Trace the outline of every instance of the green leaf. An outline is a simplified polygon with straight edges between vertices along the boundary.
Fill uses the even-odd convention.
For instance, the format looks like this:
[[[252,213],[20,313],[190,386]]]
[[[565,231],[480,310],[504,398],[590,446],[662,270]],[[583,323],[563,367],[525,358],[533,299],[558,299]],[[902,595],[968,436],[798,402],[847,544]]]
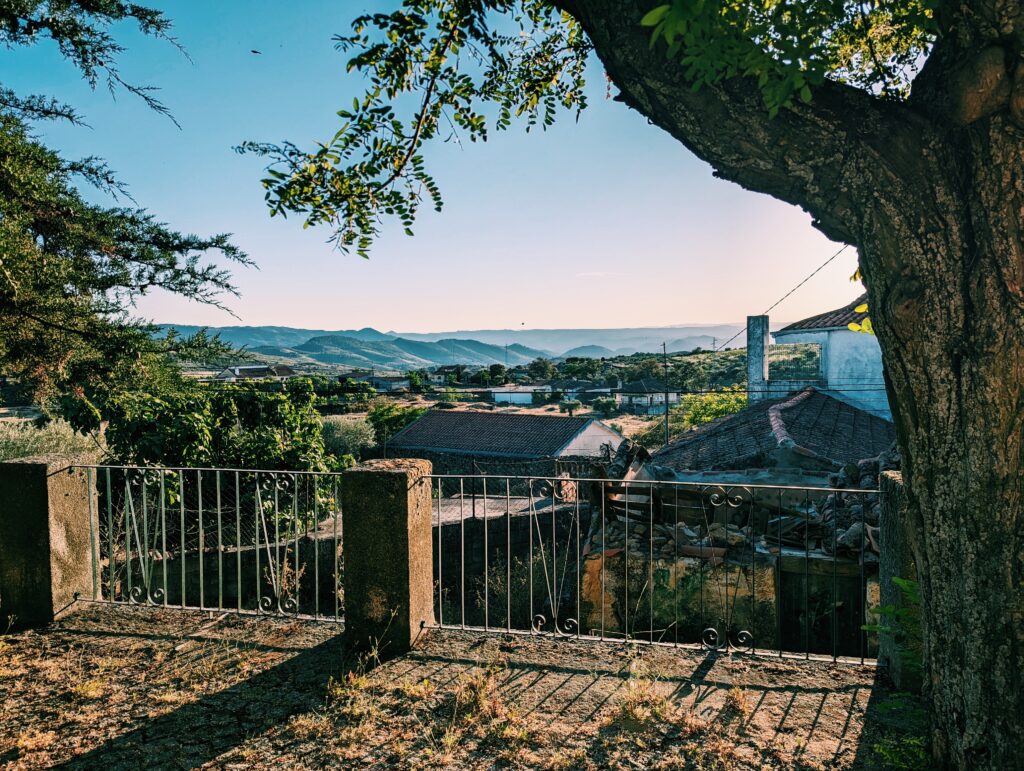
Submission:
[[[671,10],[671,6],[666,4],[653,9],[643,16],[640,22],[641,26],[651,27],[657,25],[667,14]]]

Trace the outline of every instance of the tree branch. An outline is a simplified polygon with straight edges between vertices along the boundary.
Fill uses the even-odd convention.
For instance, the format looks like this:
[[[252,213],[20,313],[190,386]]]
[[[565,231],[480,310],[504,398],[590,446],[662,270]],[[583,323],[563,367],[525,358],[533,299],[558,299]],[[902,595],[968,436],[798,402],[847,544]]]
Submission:
[[[880,99],[854,88],[829,81],[814,90],[812,103],[792,106],[770,119],[756,81],[738,76],[694,90],[678,60],[666,58],[663,45],[650,46],[650,32],[638,23],[646,7],[636,0],[555,0],[556,5],[573,14],[585,29],[609,76],[621,91],[619,99],[674,136],[699,157],[713,165],[716,175],[804,208],[814,217],[816,226],[832,239],[860,245],[865,212],[878,210],[878,200],[901,201],[900,210],[915,198],[904,180],[916,180],[931,172],[920,150],[925,136],[935,131],[926,118],[905,105]]]

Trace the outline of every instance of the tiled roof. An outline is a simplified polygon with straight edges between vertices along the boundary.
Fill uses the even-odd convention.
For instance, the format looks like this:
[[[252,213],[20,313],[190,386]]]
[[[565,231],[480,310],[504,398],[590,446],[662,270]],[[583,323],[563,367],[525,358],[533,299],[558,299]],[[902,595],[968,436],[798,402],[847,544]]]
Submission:
[[[394,436],[388,443],[389,449],[430,450],[472,454],[530,458],[552,457],[594,420],[590,418],[464,411],[431,410]]]
[[[625,393],[639,394],[642,393],[659,393],[664,394],[665,390],[675,391],[675,388],[668,388],[664,382],[656,379],[643,379],[624,384],[621,388],[615,390]]]
[[[286,365],[243,365],[241,366],[229,367],[226,371],[236,378],[260,378],[277,376],[278,377],[290,377],[296,374],[292,368]]]
[[[851,323],[858,323],[868,316],[867,312],[856,312],[854,308],[867,302],[867,294],[865,293],[844,307],[814,316],[791,324],[777,331],[784,332],[803,330],[845,328]]]
[[[591,381],[572,379],[551,381],[548,385],[555,390],[580,390],[592,387],[597,384]]]
[[[891,445],[896,436],[892,423],[809,387],[796,395],[782,399],[757,402],[737,414],[724,417],[698,428],[654,454],[654,463],[677,470],[713,470],[742,469],[764,465],[771,453],[788,440],[820,457],[840,463],[876,456]]]

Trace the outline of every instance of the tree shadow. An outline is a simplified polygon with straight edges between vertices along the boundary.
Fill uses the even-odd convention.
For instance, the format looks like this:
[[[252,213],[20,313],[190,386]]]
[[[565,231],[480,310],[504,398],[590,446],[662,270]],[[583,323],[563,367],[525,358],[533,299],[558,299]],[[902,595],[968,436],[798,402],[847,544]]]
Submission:
[[[276,665],[223,690],[203,696],[166,714],[146,719],[142,724],[71,760],[61,766],[68,769],[115,768],[186,768],[200,766],[237,747],[249,738],[285,723],[292,715],[323,706],[329,679],[342,677],[354,668],[355,660],[347,655],[343,639],[339,634]]]
[[[856,747],[856,752],[851,769],[905,769],[909,771],[928,768],[927,742],[928,716],[920,695],[894,689],[884,669],[878,668],[863,719],[863,726]]]

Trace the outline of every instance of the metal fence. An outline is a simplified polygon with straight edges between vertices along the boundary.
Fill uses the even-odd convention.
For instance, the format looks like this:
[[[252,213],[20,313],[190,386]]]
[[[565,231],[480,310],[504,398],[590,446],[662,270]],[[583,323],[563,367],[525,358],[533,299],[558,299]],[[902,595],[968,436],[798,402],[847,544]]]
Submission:
[[[877,639],[869,630],[878,603],[877,542],[878,490],[647,481],[624,481],[566,476],[555,478],[437,475],[431,477],[434,514],[435,623],[443,627],[601,639],[864,662],[877,654]]]
[[[817,343],[775,343],[768,346],[766,352],[769,368],[769,376],[770,380],[815,381],[824,379],[822,355],[822,346]]]
[[[343,616],[340,496],[340,475],[333,473],[247,470],[215,468],[152,468],[121,466],[87,466],[89,500],[97,532],[92,533],[92,599],[96,601],[302,617],[339,621]]]

